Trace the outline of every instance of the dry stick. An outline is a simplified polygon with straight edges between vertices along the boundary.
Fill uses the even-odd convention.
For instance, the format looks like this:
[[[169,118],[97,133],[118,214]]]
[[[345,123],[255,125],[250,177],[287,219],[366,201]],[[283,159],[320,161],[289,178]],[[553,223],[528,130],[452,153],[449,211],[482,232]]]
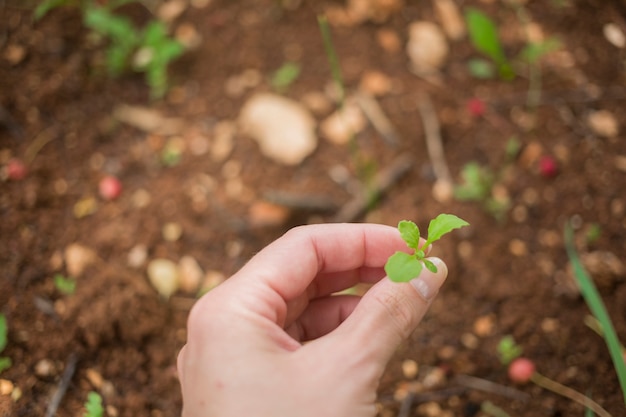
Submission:
[[[536,372],[535,372],[531,378],[532,382],[541,387],[563,396],[572,400],[590,409],[601,417],[613,417],[604,408],[590,398],[570,388],[548,378]]]
[[[355,94],[356,101],[359,106],[374,128],[378,131],[381,136],[389,145],[396,146],[400,143],[399,136],[397,132],[387,116],[385,114],[380,105],[373,96],[365,92],[359,92]]]
[[[418,108],[424,128],[427,148],[434,172],[438,182],[446,188],[451,190],[453,184],[451,175],[446,162],[445,157],[440,130],[440,125],[435,111],[429,96],[424,92],[418,93]]]
[[[529,395],[519,390],[484,379],[468,375],[458,374],[455,378],[456,382],[466,387],[496,394],[509,398],[522,401],[526,401],[531,398]]]
[[[414,159],[411,155],[402,155],[394,160],[391,165],[378,173],[375,177],[372,184],[366,189],[363,187],[360,192],[339,211],[333,218],[333,222],[349,222],[353,221],[367,209],[371,202],[371,195],[380,195],[384,193],[403,176],[408,172],[413,165]]]
[[[74,351],[69,357],[64,371],[60,381],[54,394],[51,399],[46,411],[45,417],[52,417],[55,415],[58,408],[65,394],[73,376],[75,372],[78,360],[78,356]]]
[[[338,205],[331,199],[325,196],[310,194],[300,194],[274,190],[269,190],[263,194],[264,199],[272,203],[296,210],[315,211],[327,212],[336,210]]]

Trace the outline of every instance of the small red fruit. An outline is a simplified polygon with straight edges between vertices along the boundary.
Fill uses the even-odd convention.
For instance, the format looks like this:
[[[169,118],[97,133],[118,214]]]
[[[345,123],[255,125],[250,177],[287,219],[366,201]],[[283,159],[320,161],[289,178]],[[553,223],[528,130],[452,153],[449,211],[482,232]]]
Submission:
[[[99,193],[102,198],[106,200],[113,200],[119,197],[122,191],[122,185],[119,179],[114,176],[109,175],[102,178],[99,183]]]
[[[519,383],[527,383],[531,379],[535,372],[536,368],[534,362],[527,358],[521,357],[514,360],[509,364],[508,371],[508,375],[510,379],[514,382]]]
[[[541,176],[545,178],[550,178],[555,177],[558,173],[558,165],[556,161],[553,157],[549,155],[545,155],[540,158],[539,163],[539,171]]]
[[[485,112],[486,108],[485,103],[481,100],[477,98],[470,98],[472,99],[468,100],[466,106],[469,113],[474,117],[478,117],[482,116]]]
[[[18,181],[23,179],[28,175],[28,170],[25,164],[19,159],[15,158],[11,158],[8,162],[6,166],[6,170],[7,176],[10,180]]]

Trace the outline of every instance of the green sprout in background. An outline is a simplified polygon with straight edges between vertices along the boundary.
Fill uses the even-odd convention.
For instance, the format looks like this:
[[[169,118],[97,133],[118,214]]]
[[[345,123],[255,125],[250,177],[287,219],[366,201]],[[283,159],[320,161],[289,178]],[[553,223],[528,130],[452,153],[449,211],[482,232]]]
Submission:
[[[33,13],[36,20],[43,18],[47,13],[53,9],[64,6],[75,6],[80,8],[83,18],[83,25],[89,29],[94,37],[107,43],[105,61],[108,74],[112,77],[118,77],[125,71],[129,69],[144,73],[153,99],[161,98],[167,90],[168,86],[167,69],[170,63],[177,58],[185,51],[180,43],[169,36],[166,25],[162,22],[157,20],[152,20],[142,29],[136,28],[129,18],[114,13],[115,9],[125,4],[142,2],[135,0],[126,0],[110,1],[103,5],[91,0],[43,0]]]
[[[8,327],[7,323],[6,318],[4,314],[0,314],[0,354],[4,350],[8,343]],[[11,367],[12,363],[11,359],[7,357],[0,356],[0,373],[7,369]]]
[[[102,403],[102,398],[97,392],[91,391],[87,394],[87,399],[84,405],[85,411],[83,417],[104,417],[104,409]]]
[[[76,280],[72,278],[64,276],[60,274],[56,274],[54,277],[54,284],[56,289],[63,294],[67,295],[71,295],[75,293],[76,287]]]
[[[296,81],[300,74],[301,70],[300,65],[294,62],[285,62],[281,67],[276,70],[271,78],[271,84],[274,89],[279,92],[284,92]]]

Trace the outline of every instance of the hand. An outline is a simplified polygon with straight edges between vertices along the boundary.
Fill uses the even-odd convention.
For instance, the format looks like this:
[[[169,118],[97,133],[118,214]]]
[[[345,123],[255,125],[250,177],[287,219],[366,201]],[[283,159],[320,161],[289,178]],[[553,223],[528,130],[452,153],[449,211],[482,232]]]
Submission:
[[[178,370],[182,388],[184,417],[240,416],[273,417],[326,416],[349,417],[376,416],[376,393],[380,377],[398,345],[410,335],[421,320],[446,277],[448,268],[440,259],[431,258],[438,268],[436,275],[424,268],[419,278],[406,283],[394,283],[384,277],[383,266],[389,256],[399,250],[409,251],[396,229],[388,226],[359,224],[328,224],[296,227],[258,253],[239,272],[200,299],[190,313],[188,324],[188,340],[178,356]],[[333,294],[359,283],[376,283],[363,297]]]

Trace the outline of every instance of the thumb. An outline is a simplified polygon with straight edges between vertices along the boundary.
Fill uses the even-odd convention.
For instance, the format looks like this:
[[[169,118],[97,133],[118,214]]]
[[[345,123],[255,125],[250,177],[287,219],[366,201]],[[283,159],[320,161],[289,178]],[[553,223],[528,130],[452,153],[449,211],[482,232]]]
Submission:
[[[407,283],[397,283],[384,278],[370,289],[363,297],[353,312],[340,327],[339,337],[346,336],[348,344],[355,344],[360,349],[365,349],[369,355],[384,368],[399,345],[410,336],[422,319],[446,278],[448,272],[446,264],[440,258],[428,258],[438,267],[435,274],[424,267],[420,275]]]

